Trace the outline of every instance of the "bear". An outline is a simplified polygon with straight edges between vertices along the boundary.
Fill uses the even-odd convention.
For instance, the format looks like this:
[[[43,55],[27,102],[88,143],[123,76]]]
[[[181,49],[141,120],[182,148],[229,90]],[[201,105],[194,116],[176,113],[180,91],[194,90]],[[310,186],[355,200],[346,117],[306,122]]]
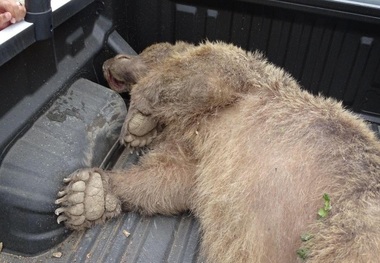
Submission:
[[[377,262],[380,249],[380,142],[365,122],[334,99],[312,94],[303,89],[293,77],[283,69],[272,64],[260,53],[247,51],[229,43],[205,41],[197,45],[180,42],[174,44],[160,43],[150,46],[137,56],[118,55],[104,63],[104,74],[111,88],[119,92],[128,91],[131,97],[129,109],[120,137],[120,142],[133,149],[150,148],[136,164],[126,170],[105,171],[95,167],[80,169],[64,179],[65,186],[58,194],[58,223],[64,222],[69,229],[82,230],[116,216],[123,211],[136,211],[147,216],[155,214],[174,215],[189,210],[199,221],[201,230],[201,251],[207,262],[309,262],[353,262],[357,263]]]

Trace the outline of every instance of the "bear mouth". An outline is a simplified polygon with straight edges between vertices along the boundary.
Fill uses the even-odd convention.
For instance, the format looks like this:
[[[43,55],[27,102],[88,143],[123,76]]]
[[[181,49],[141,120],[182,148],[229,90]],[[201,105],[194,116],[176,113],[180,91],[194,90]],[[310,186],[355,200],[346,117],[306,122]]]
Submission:
[[[114,77],[113,76],[109,69],[108,71],[107,74],[107,80],[112,90],[113,90],[119,93],[122,93],[127,91],[127,88],[125,86],[125,82],[121,80],[119,80]]]

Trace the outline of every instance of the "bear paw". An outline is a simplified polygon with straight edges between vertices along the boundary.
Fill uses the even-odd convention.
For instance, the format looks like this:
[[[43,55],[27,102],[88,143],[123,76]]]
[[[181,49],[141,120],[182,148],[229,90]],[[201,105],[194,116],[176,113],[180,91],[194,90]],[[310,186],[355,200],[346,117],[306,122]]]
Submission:
[[[112,194],[108,192],[108,177],[102,170],[94,168],[96,169],[86,169],[78,170],[62,181],[68,184],[62,191],[58,192],[58,198],[55,202],[55,204],[62,206],[55,210],[55,214],[58,215],[57,221],[58,223],[65,222],[66,227],[76,230],[80,230],[91,227],[92,225],[105,222],[106,219],[111,218],[119,214],[121,210],[120,200]]]
[[[156,120],[149,116],[144,115],[139,112],[135,112],[131,117],[127,119],[123,126],[120,140],[122,144],[127,145],[133,148],[139,147],[140,148],[149,145],[157,135],[157,129],[158,125]]]

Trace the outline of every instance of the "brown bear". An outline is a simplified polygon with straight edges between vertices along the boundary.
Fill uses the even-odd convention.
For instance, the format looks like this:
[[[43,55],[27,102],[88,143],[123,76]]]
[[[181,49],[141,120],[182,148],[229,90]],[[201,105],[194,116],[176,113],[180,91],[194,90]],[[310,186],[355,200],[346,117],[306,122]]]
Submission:
[[[208,42],[196,45],[180,42],[174,45],[164,43],[151,46],[135,57],[120,55],[104,63],[105,75],[111,87],[117,91],[129,91],[131,96],[130,109],[120,137],[122,143],[135,147],[149,146],[150,150],[140,158],[139,163],[126,170],[104,171],[97,168],[79,170],[64,180],[68,184],[59,194],[58,222],[65,221],[66,226],[73,229],[83,229],[117,215],[121,210],[136,211],[146,215],[159,214],[171,215],[190,210],[200,221],[202,235],[201,248],[208,262],[324,262],[366,263],[379,261],[380,247],[380,144],[375,135],[361,119],[343,108],[341,104],[331,99],[313,95],[301,89],[298,83],[282,69],[273,65],[257,52],[251,53],[229,44]]]

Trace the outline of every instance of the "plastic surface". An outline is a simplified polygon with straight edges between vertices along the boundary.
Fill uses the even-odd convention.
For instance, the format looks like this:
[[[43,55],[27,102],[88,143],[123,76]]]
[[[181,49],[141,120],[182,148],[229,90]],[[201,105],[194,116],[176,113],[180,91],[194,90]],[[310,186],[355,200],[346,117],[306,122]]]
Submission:
[[[49,249],[64,239],[65,231],[62,225],[58,225],[54,213],[57,190],[62,186],[62,179],[77,169],[84,167],[99,166],[112,146],[116,142],[126,115],[126,107],[122,98],[114,92],[87,80],[81,79],[73,84],[64,95],[60,96],[51,106],[14,145],[5,157],[0,167],[0,240],[4,245],[4,249],[21,254],[32,255]]]
[[[268,5],[282,7],[288,10],[290,9],[313,13],[318,14],[324,16],[331,16],[350,19],[351,20],[355,20],[379,24],[380,22],[380,2],[377,0],[237,0],[243,2],[248,2]]]
[[[98,6],[92,5],[85,10],[73,17],[70,22],[60,26],[60,30],[55,31],[53,38],[43,41],[36,42],[20,54],[0,67],[0,115],[0,162],[2,156],[12,144],[13,140],[21,134],[40,114],[41,109],[79,78],[85,78],[98,82],[102,80],[102,62],[115,54],[111,52],[107,52],[104,47],[106,37],[112,26],[112,22],[101,15],[93,15]]]
[[[174,262],[183,263],[200,263],[205,262],[200,255],[199,246],[200,235],[198,222],[191,215],[187,214],[170,217],[163,216],[143,217],[135,213],[126,213],[115,219],[110,220],[104,226],[98,225],[84,232],[74,232],[62,243],[56,246],[52,249],[40,255],[32,257],[20,257],[4,253],[0,253],[0,262],[36,263],[43,262],[56,262],[65,263],[80,262],[103,263],[118,263],[122,262],[133,263],[145,263]],[[127,169],[130,164],[136,161],[136,155],[130,155],[127,148],[119,157],[113,169]],[[53,256],[58,254],[61,257],[57,258]]]

